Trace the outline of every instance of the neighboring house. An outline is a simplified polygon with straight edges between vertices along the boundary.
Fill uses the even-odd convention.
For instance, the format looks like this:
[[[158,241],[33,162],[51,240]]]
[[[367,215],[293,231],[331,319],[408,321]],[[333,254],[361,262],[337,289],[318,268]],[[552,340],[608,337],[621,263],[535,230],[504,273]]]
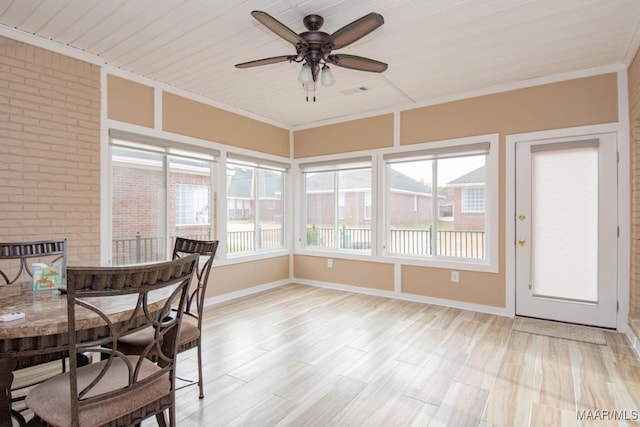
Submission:
[[[227,207],[229,219],[254,219],[257,206],[260,221],[268,221],[281,222],[282,212],[281,194],[282,188],[282,175],[277,172],[266,170],[259,170],[260,179],[258,181],[258,201],[256,205],[255,182],[256,169],[239,165],[229,165],[227,171]]]
[[[390,216],[390,222],[395,225],[430,222],[432,217],[431,211],[432,195],[429,187],[401,173],[391,169],[390,174],[391,185]],[[372,218],[371,181],[371,172],[367,169],[341,171],[340,190],[338,196],[338,219],[340,223],[350,226],[358,225],[369,226]],[[307,219],[307,223],[321,226],[332,225],[335,217],[335,198],[334,173],[314,173],[308,175],[305,181]]]
[[[485,167],[482,166],[474,170],[453,180],[446,184],[448,191],[448,198],[453,202],[453,216],[454,228],[457,230],[484,230],[485,226]]]
[[[113,215],[112,232],[115,239],[132,238],[137,235],[145,237],[160,237],[165,224],[165,219],[161,211],[155,208],[164,204],[162,191],[158,191],[159,186],[163,186],[166,177],[168,189],[167,193],[168,215],[166,219],[171,235],[196,237],[209,234],[211,226],[211,212],[209,204],[210,181],[209,172],[190,159],[173,159],[168,177],[163,175],[161,162],[154,153],[139,151],[132,155],[127,155],[128,151],[121,151],[122,155],[113,155],[112,172],[113,179],[112,190],[112,211]]]

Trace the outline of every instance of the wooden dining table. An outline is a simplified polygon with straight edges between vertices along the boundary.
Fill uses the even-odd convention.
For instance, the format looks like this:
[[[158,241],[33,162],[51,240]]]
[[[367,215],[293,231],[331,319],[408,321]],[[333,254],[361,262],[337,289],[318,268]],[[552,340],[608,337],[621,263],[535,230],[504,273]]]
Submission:
[[[60,359],[68,355],[67,296],[58,290],[49,290],[33,291],[31,281],[0,286],[0,314],[19,312],[25,313],[25,317],[18,320],[0,323],[0,386],[11,383],[12,374],[10,370],[3,375],[2,366],[10,366],[13,371]],[[93,303],[115,323],[129,319],[137,296],[121,295],[107,298],[85,298],[87,302]],[[109,332],[102,319],[94,312],[83,308],[76,308],[76,328],[79,332],[78,341],[98,336],[107,336]],[[0,396],[0,412],[0,427],[11,426],[11,414],[5,409],[11,406],[7,403],[8,396],[3,392]],[[170,292],[170,289],[158,293],[153,297],[160,307]]]

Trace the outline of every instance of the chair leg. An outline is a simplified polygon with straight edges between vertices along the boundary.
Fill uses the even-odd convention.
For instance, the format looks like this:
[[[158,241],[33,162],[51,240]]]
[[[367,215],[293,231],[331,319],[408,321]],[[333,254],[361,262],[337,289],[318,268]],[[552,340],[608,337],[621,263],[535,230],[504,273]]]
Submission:
[[[156,420],[158,424],[159,427],[167,427],[167,423],[165,415],[165,411],[163,411],[157,414],[156,415]],[[171,426],[175,426],[175,419],[174,422],[171,422],[171,412],[173,408],[172,406],[169,410],[170,414],[170,424]]]
[[[174,427],[177,425],[176,422],[176,417],[175,398],[173,404],[169,409],[169,425],[170,427]]]
[[[0,364],[0,426],[12,427],[12,417],[16,420],[20,426],[25,426],[25,419],[17,412],[11,409],[11,387],[13,379],[13,370],[16,365],[16,361],[11,357],[0,357]]]
[[[198,371],[199,398],[201,399],[204,398],[203,371],[202,366],[202,357],[201,342],[201,338],[198,339],[197,349]]]

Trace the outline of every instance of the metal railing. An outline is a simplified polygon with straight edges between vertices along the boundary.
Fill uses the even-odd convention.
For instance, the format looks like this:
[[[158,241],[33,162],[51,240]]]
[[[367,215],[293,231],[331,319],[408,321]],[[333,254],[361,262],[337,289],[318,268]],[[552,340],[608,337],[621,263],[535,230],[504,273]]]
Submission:
[[[155,236],[143,236],[136,232],[136,236],[131,238],[120,238],[112,240],[112,265],[119,265],[145,263],[150,262],[163,261],[167,259],[167,248],[164,243],[164,238]],[[196,234],[192,235],[182,235],[179,237],[202,240],[209,240],[209,234]],[[170,248],[174,247],[176,235],[169,236],[170,242]]]
[[[167,259],[166,249],[163,237],[153,236],[143,236],[138,232],[135,237],[112,239],[112,265],[119,265],[162,261]],[[255,246],[255,233],[252,229],[245,231],[232,231],[227,233],[227,253],[237,253],[253,251]],[[268,249],[283,247],[282,230],[278,228],[259,229],[257,244],[259,248]],[[203,240],[209,240],[209,233],[204,234],[182,235],[180,237]],[[173,247],[176,236],[170,236],[169,248]]]
[[[425,229],[390,229],[389,252],[393,254],[432,256],[434,248],[438,256],[464,258],[481,259],[485,258],[485,232],[472,230],[439,230],[435,233],[435,249],[433,240],[434,234],[431,226]],[[307,246],[315,246],[319,247],[361,250],[371,248],[371,230],[341,227],[337,231],[333,228],[313,226],[307,228]]]
[[[255,241],[256,235],[255,230],[233,231],[227,232],[227,253],[238,253],[256,250],[253,248],[268,249],[280,248],[284,246],[281,228],[263,228],[259,226],[257,235],[258,241]]]
[[[434,233],[430,227],[425,229],[392,229],[390,232],[389,253],[424,256],[432,256],[434,246],[438,256],[479,259],[483,259],[485,255],[485,231],[438,230],[435,237],[435,246],[433,241]],[[142,237],[138,232],[135,237],[114,239],[112,243],[112,264],[118,265],[161,261],[167,258],[164,238],[155,236]],[[306,245],[311,247],[336,248],[352,250],[369,250],[371,246],[371,229],[340,227],[337,231],[333,228],[312,226],[307,228],[306,237]],[[282,228],[263,229],[258,227],[257,242],[255,230],[235,231],[227,232],[227,253],[237,253],[253,251],[257,243],[258,248],[269,249],[283,247]],[[197,234],[180,237],[205,240],[209,238],[209,234]],[[169,248],[173,247],[176,236],[170,236]]]

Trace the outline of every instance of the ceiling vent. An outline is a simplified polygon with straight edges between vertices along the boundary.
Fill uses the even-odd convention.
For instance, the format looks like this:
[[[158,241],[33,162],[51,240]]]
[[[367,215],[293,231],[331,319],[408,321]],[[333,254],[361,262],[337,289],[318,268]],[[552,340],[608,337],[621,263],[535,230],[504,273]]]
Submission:
[[[352,95],[358,93],[365,92],[371,90],[370,88],[363,86],[355,88],[342,90],[338,92],[344,95]]]

